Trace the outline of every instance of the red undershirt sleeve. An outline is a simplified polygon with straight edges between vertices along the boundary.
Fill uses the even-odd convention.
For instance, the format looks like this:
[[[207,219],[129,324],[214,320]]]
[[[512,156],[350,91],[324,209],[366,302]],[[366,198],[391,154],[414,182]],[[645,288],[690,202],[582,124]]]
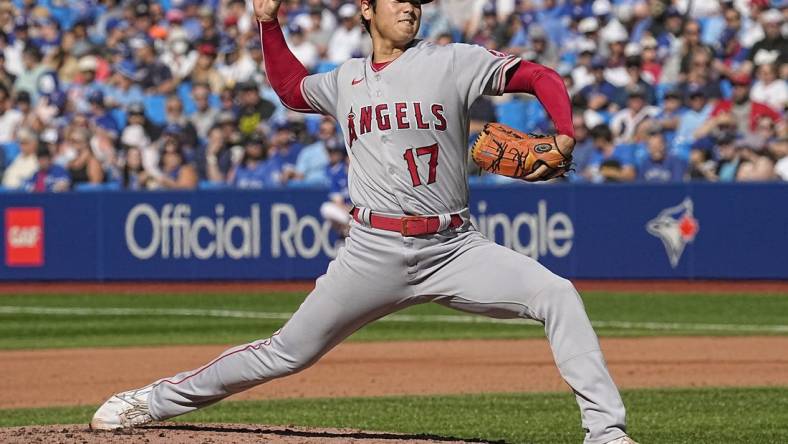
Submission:
[[[566,135],[574,138],[574,130],[572,122],[572,113],[571,102],[563,80],[557,72],[545,66],[523,60],[513,72],[506,85],[505,92],[527,93],[534,94],[543,106],[555,125],[556,133]]]
[[[316,112],[305,99],[301,90],[301,83],[309,73],[289,49],[286,43],[278,20],[262,22],[258,21],[262,50],[265,62],[265,69],[270,84],[284,105],[292,110],[304,112]]]

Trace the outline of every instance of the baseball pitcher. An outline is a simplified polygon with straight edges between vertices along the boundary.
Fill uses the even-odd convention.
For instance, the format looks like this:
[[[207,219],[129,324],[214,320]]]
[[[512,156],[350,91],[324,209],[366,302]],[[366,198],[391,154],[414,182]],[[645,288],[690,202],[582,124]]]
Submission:
[[[414,39],[420,26],[422,4],[432,0],[360,0],[361,18],[373,41],[373,54],[365,59],[350,59],[331,72],[310,75],[287,48],[277,17],[281,0],[254,0],[268,78],[284,104],[295,111],[331,115],[341,124],[349,158],[348,187],[353,206],[351,228],[346,244],[291,319],[269,338],[231,348],[205,366],[156,381],[145,387],[114,395],[94,414],[92,429],[125,428],[171,418],[212,404],[233,394],[307,368],[344,339],[368,323],[414,304],[434,302],[456,310],[499,318],[528,318],[543,323],[560,374],[575,392],[588,444],[634,444],[626,434],[624,404],[607,368],[597,339],[574,285],[527,257],[498,245],[483,237],[469,219],[466,163],[469,132],[469,107],[481,95],[500,95],[507,92],[535,93],[554,123],[556,135],[521,149],[516,145],[527,139],[493,128],[486,131],[493,147],[488,169],[535,182],[561,175],[569,166],[574,145],[570,100],[560,76],[546,67],[477,46],[462,44],[439,45]],[[504,167],[501,162],[514,162],[514,167]]]

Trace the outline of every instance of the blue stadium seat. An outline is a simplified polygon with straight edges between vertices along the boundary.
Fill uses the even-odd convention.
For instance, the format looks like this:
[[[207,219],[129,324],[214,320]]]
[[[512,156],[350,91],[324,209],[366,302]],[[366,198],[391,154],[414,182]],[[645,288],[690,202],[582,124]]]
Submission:
[[[87,182],[83,183],[79,183],[74,185],[73,190],[79,192],[99,192],[116,190],[120,190],[121,187],[119,182],[112,182],[96,184]]]
[[[213,190],[226,189],[231,187],[227,184],[222,182],[216,182],[208,180],[201,180],[198,184],[198,190]]]
[[[143,103],[144,105],[147,118],[154,123],[159,125],[163,125],[166,119],[165,114],[166,97],[163,95],[153,95],[149,96],[146,96]]]
[[[111,117],[115,120],[119,127],[120,128],[125,128],[127,124],[127,114],[124,109],[120,108],[115,108],[110,111]]]
[[[8,166],[18,155],[20,151],[20,148],[17,142],[11,142],[1,145],[5,155],[5,165]]]
[[[192,97],[192,83],[189,81],[184,81],[178,85],[177,90],[177,95],[181,100],[183,104],[183,108],[185,116],[189,116],[196,111],[196,105]]]

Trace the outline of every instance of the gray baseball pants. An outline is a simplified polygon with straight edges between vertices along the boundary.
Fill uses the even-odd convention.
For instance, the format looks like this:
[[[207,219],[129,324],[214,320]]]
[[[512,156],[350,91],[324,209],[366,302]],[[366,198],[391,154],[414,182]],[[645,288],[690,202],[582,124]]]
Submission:
[[[489,241],[468,222],[461,228],[421,237],[404,237],[397,233],[370,228],[354,221],[346,245],[329,265],[327,273],[316,281],[316,287],[284,326],[270,338],[231,348],[206,366],[158,381],[149,398],[150,412],[155,419],[163,420],[212,404],[230,395],[277,378],[298,372],[308,367],[347,337],[368,323],[414,304],[435,302],[454,309],[499,318],[528,318],[543,323],[560,374],[575,393],[581,412],[586,444],[606,443],[625,434],[625,408],[610,374],[580,297],[569,281],[559,277],[532,259]]]

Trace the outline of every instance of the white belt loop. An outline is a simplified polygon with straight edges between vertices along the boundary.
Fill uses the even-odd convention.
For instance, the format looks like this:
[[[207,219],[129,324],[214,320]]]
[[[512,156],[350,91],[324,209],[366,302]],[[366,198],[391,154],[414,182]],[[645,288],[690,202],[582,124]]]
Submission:
[[[451,214],[439,214],[438,216],[440,223],[438,230],[438,232],[441,232],[449,228],[451,221]]]
[[[359,218],[365,226],[371,227],[371,211],[367,208],[359,208]]]

